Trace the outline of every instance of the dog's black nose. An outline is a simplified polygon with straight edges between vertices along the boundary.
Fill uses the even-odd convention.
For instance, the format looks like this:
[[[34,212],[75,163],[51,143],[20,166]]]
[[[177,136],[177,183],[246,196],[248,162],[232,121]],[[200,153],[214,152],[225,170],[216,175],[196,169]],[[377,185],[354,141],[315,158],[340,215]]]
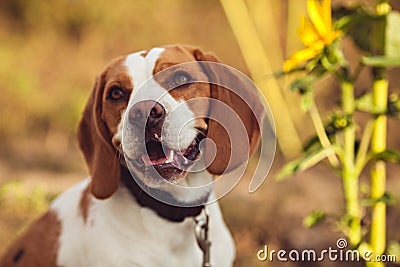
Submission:
[[[151,100],[144,100],[146,101],[141,101],[133,105],[129,111],[128,115],[129,117],[129,121],[133,124],[139,127],[152,127],[163,124],[165,117],[165,110],[163,106],[159,103],[155,101]]]

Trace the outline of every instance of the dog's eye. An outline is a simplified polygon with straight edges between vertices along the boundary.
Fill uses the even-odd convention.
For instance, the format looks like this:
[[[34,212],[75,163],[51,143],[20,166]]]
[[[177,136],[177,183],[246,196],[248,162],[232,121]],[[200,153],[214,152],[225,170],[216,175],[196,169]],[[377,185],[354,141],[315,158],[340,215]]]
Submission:
[[[108,94],[108,98],[112,100],[117,101],[125,98],[125,94],[122,88],[118,86],[115,86],[111,87]]]
[[[190,75],[190,74],[184,71],[179,71],[175,73],[174,73],[173,77],[172,82],[173,87],[178,87],[192,82],[193,80],[193,79]]]

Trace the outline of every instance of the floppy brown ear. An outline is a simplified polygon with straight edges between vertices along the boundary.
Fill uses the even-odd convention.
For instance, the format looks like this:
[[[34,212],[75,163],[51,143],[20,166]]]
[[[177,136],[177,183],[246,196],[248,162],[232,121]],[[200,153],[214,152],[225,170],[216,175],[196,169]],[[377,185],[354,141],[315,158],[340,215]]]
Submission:
[[[91,176],[91,193],[97,198],[102,199],[110,197],[116,190],[120,182],[120,168],[117,154],[111,143],[111,137],[109,131],[105,122],[102,118],[102,98],[105,86],[104,75],[104,74],[97,78],[95,84],[85,108],[78,130],[78,141],[83,154]]]
[[[212,100],[208,118],[217,118],[215,119],[209,119],[207,137],[214,141],[217,150],[216,155],[209,155],[214,158],[210,160],[211,164],[207,168],[210,173],[218,175],[229,172],[240,166],[242,163],[246,162],[256,149],[260,138],[260,127],[264,114],[264,109],[252,83],[248,79],[247,81],[227,67],[220,68],[217,64],[203,64],[202,65],[209,77],[211,89],[211,98],[221,101],[231,108],[235,114],[229,114],[219,105],[215,105]],[[221,62],[212,54],[203,52],[197,49],[193,53],[195,57],[198,61]],[[240,131],[232,130],[233,129],[238,129],[238,120],[231,119],[230,117],[234,117],[239,118],[247,133],[248,143],[244,139],[243,135],[238,136]],[[210,147],[206,147],[211,144],[206,142],[205,151],[205,157],[207,162],[208,151],[216,151]],[[223,121],[222,125],[216,121]],[[232,146],[235,146],[233,150]]]

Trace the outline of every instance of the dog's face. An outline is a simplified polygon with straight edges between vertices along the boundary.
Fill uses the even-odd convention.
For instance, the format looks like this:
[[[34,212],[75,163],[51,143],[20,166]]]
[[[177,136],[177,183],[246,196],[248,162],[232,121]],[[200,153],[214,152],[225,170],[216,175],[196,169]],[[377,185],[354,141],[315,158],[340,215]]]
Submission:
[[[199,143],[206,135],[208,125],[206,121],[209,109],[210,85],[206,83],[197,83],[191,81],[208,80],[200,65],[196,63],[188,67],[181,66],[174,68],[180,64],[188,62],[197,62],[193,55],[185,50],[160,48],[150,50],[144,55],[137,53],[129,55],[125,62],[129,75],[134,82],[134,88],[139,88],[132,93],[122,120],[116,134],[116,143],[121,142],[122,135],[122,150],[136,177],[142,180],[147,186],[156,187],[168,185],[166,182],[174,184],[183,182],[194,163],[199,159],[200,153]],[[133,79],[140,72],[139,79]],[[149,73],[142,73],[146,69]]]
[[[238,113],[244,124],[249,144],[247,154],[252,153],[258,141],[260,132],[256,116],[252,110],[261,110],[257,97],[252,97],[255,101],[251,107],[237,96],[208,81],[216,78],[213,70],[201,63],[205,61],[219,62],[214,56],[190,47],[169,46],[136,53],[117,59],[110,63],[98,78],[81,122],[78,137],[92,176],[92,193],[99,198],[106,198],[113,194],[119,184],[120,167],[129,168],[133,176],[141,181],[147,187],[160,189],[174,195],[174,185],[183,186],[200,186],[211,182],[214,176],[234,168],[241,163],[241,159],[235,159],[231,162],[231,152],[230,133],[213,120],[209,119],[212,113],[219,113],[210,99],[216,99],[229,106]],[[210,188],[206,188],[203,193],[190,196],[175,196],[181,201],[195,201],[209,193]],[[214,149],[199,146],[207,138],[212,139],[215,144]],[[207,151],[215,152],[207,162]],[[235,81],[235,77],[227,77]]]

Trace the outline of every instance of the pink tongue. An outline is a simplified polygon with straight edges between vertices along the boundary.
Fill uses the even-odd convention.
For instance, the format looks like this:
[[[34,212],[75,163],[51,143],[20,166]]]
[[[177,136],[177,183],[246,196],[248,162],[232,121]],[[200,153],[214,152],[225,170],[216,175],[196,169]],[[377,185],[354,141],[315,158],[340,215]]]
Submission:
[[[159,165],[165,163],[167,160],[167,158],[165,157],[157,159],[150,159],[150,158],[147,154],[143,154],[142,157],[143,162],[147,165]]]

